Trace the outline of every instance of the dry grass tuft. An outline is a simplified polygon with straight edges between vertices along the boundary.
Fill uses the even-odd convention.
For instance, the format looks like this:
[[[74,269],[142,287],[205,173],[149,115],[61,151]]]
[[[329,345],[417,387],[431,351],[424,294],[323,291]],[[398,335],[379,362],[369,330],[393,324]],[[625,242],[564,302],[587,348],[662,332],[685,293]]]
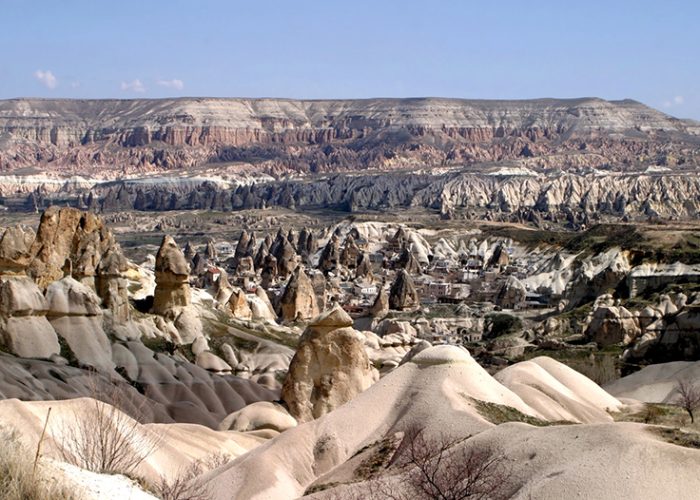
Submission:
[[[0,497],[4,500],[77,500],[76,496],[63,486],[57,483],[55,479],[48,478],[40,466],[34,470],[34,453],[22,445],[17,431],[6,427],[0,427]]]

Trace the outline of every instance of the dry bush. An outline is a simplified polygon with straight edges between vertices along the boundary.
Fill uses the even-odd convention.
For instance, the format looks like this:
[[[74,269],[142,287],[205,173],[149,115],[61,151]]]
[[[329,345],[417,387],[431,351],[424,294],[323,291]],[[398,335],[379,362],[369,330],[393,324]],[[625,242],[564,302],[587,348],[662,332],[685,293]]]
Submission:
[[[72,420],[64,423],[61,427],[59,442],[62,458],[67,462],[87,470],[100,473],[113,473],[132,475],[137,467],[158,448],[162,439],[161,435],[152,430],[142,428],[138,420],[119,410],[127,405],[127,396],[123,389],[115,385],[107,389],[103,387],[101,393],[94,384],[93,396],[86,405],[75,410]]]
[[[47,477],[41,467],[34,469],[34,454],[23,446],[19,439],[19,435],[16,430],[0,427],[0,498],[7,500],[44,500],[49,499],[66,500],[75,498],[70,491],[58,484],[56,480]]]
[[[206,500],[211,497],[211,492],[208,486],[195,481],[197,477],[209,471],[217,468],[231,461],[234,458],[224,453],[215,453],[194,461],[185,468],[180,471],[174,479],[168,481],[164,477],[154,488],[156,495],[162,500]]]
[[[700,407],[700,388],[698,385],[687,379],[682,379],[677,382],[675,390],[677,395],[676,400],[677,404],[685,410],[690,415],[691,424],[694,423],[694,411]]]
[[[481,499],[496,499],[507,498],[506,483],[510,473],[505,456],[499,453],[464,446],[456,447],[465,440],[450,439],[443,435],[436,438],[427,438],[422,429],[409,429],[392,460],[398,473],[393,482],[391,477],[380,477],[369,482],[371,498],[383,498],[397,500],[438,499],[442,500]]]

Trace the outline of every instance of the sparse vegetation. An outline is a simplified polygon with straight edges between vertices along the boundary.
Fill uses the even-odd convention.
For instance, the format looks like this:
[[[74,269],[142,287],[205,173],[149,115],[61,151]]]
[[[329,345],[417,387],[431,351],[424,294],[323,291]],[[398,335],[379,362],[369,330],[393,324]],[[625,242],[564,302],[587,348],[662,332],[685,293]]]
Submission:
[[[690,418],[691,424],[694,423],[694,411],[700,407],[700,387],[689,379],[682,379],[677,382],[675,390],[676,394],[676,403],[687,412]]]
[[[685,447],[700,449],[700,435],[696,432],[687,431],[676,428],[660,427],[654,427],[653,431],[660,435],[664,440],[672,444]]]
[[[22,444],[17,431],[7,427],[0,427],[0,497],[6,500],[71,500],[76,498],[74,494],[55,480],[47,476],[46,472],[41,465],[34,470],[33,455],[32,450],[27,450]]]
[[[507,482],[510,472],[506,458],[501,452],[467,446],[464,439],[452,439],[445,435],[434,437],[428,437],[423,429],[413,428],[407,431],[399,447],[391,461],[400,478],[400,487],[386,475],[380,475],[369,482],[370,498],[394,499],[437,499],[446,500],[479,499],[508,499]]]
[[[92,397],[75,410],[72,420],[61,427],[59,434],[60,451],[64,461],[93,472],[132,475],[137,467],[160,446],[160,437],[155,431],[142,429],[138,421],[119,409],[126,405],[126,397],[121,387],[113,386],[107,394],[99,392],[95,383]],[[110,404],[101,401],[108,400]]]
[[[523,326],[520,318],[511,314],[503,313],[491,313],[485,316],[484,338],[490,339],[505,335],[516,333],[522,330]]]
[[[509,422],[521,422],[540,427],[556,425],[571,425],[575,422],[565,421],[557,421],[551,422],[527,415],[512,407],[490,402],[483,401],[471,398],[464,396],[475,403],[476,408],[480,415],[493,424],[498,425]]]
[[[215,453],[194,461],[178,473],[175,478],[168,480],[164,478],[154,487],[154,491],[161,500],[205,500],[211,497],[210,487],[195,480],[196,478],[209,471],[217,468],[234,459],[230,455],[223,453]]]

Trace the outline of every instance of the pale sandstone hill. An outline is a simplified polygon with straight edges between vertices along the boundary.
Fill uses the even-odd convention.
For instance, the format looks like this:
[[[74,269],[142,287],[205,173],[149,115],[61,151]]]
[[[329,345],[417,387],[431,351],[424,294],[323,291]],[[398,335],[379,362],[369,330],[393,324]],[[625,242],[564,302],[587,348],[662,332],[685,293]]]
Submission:
[[[610,394],[620,398],[628,398],[650,403],[674,403],[677,396],[676,390],[677,384],[680,380],[687,380],[700,385],[700,361],[692,362],[678,361],[651,365],[644,367],[639,371],[608,384],[604,387]]]

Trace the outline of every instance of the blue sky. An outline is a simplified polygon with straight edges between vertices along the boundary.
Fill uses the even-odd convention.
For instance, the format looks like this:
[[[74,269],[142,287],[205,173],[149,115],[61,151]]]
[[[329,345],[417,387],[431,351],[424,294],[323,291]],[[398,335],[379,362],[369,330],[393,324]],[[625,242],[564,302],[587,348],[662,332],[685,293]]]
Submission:
[[[676,116],[700,119],[700,1],[596,1],[477,1],[355,0],[350,2],[294,0],[278,1],[136,0],[0,0],[0,98],[27,96],[51,97],[122,98],[185,96],[341,98],[432,96],[475,98],[520,98],[597,96],[610,99],[633,98]]]

